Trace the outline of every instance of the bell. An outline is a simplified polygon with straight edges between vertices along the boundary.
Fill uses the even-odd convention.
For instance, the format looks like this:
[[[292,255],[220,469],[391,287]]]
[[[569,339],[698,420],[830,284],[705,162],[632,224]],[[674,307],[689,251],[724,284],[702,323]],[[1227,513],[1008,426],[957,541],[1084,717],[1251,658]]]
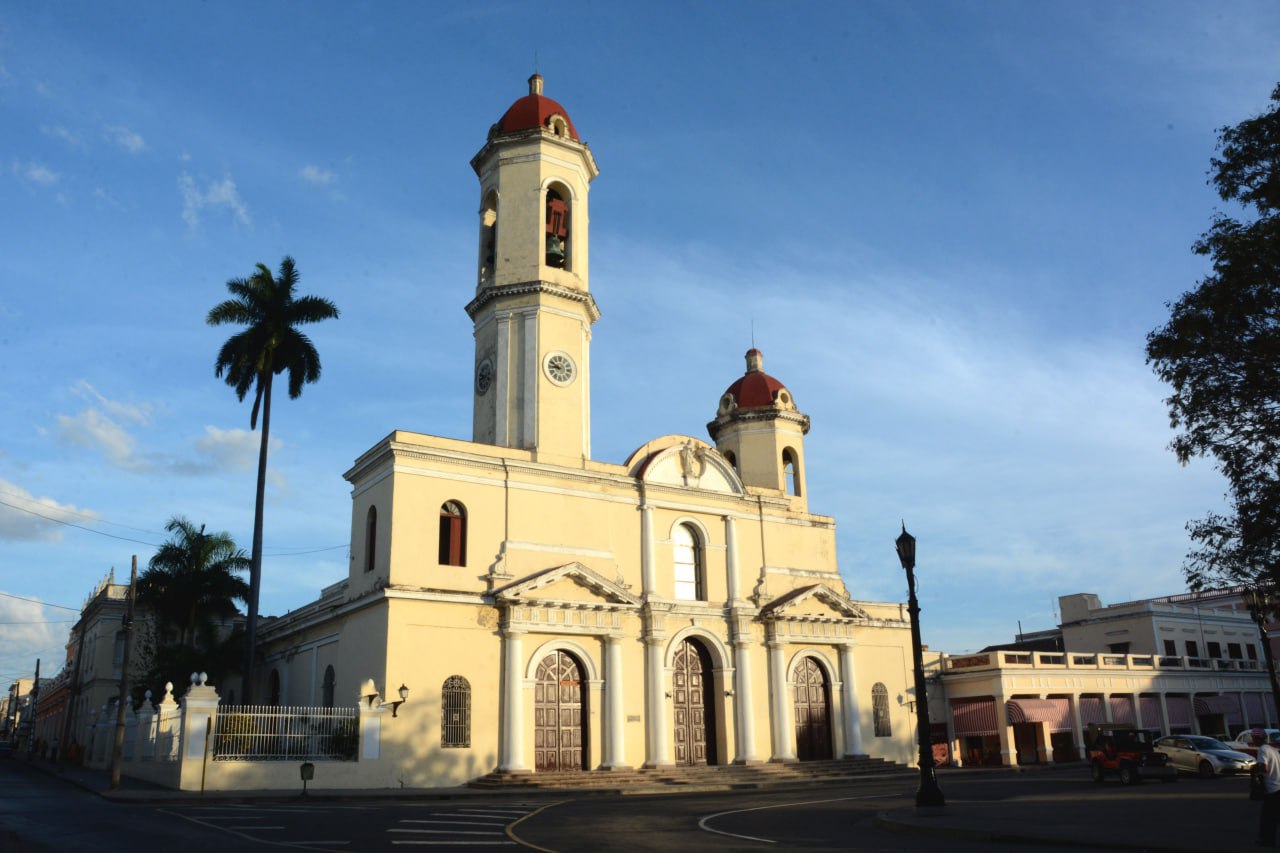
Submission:
[[[564,242],[559,236],[549,233],[546,239],[546,261],[547,265],[555,267],[563,267],[565,262],[565,257]]]

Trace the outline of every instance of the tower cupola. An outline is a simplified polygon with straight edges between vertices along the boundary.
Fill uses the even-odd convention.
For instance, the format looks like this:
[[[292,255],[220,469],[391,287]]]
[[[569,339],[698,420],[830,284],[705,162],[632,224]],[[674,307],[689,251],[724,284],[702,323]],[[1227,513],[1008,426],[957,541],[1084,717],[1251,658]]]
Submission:
[[[777,490],[803,502],[804,464],[803,436],[809,431],[810,418],[799,411],[790,392],[782,382],[763,371],[763,353],[754,347],[746,352],[746,372],[726,389],[720,399],[716,416],[706,427],[719,452],[732,462],[746,485]]]

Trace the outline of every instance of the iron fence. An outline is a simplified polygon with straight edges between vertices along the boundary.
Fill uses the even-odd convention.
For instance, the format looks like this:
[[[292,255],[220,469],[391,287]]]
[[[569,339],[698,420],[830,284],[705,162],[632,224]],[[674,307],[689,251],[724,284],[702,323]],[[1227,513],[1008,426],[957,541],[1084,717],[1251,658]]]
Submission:
[[[356,759],[358,732],[358,711],[354,708],[320,708],[277,706],[224,706],[218,711],[213,734],[213,759],[225,761],[339,761]]]

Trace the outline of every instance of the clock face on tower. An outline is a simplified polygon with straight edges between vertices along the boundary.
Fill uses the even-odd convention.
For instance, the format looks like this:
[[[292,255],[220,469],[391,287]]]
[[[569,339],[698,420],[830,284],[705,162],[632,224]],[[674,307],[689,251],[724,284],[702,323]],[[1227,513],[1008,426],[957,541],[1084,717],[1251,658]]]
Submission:
[[[551,351],[544,357],[543,366],[545,374],[552,383],[562,387],[571,384],[576,376],[576,367],[572,359],[568,354],[561,351]]]
[[[494,374],[493,364],[490,358],[486,358],[481,361],[477,368],[475,383],[476,390],[479,395],[484,395],[492,385]]]

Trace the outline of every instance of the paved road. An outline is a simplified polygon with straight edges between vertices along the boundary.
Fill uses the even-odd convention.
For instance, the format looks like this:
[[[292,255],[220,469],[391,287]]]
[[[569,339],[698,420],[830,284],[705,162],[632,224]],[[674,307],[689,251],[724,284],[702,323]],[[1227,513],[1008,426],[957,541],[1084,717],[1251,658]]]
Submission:
[[[466,790],[436,791],[329,792],[302,799],[295,791],[199,795],[133,786],[108,798],[66,784],[69,776],[101,793],[106,778],[81,770],[61,778],[19,761],[0,761],[0,850],[4,853],[127,853],[156,848],[191,853],[293,849],[373,853],[425,846],[436,850],[533,849],[563,853],[595,852],[802,850],[1036,851],[1062,848],[1191,851],[1251,850],[1259,805],[1248,800],[1246,779],[1184,779],[1176,785],[1094,785],[1083,767],[1030,771],[956,771],[939,773],[948,806],[940,810],[916,810],[913,805],[914,780],[902,777],[798,790],[758,790],[657,796],[496,794]]]

